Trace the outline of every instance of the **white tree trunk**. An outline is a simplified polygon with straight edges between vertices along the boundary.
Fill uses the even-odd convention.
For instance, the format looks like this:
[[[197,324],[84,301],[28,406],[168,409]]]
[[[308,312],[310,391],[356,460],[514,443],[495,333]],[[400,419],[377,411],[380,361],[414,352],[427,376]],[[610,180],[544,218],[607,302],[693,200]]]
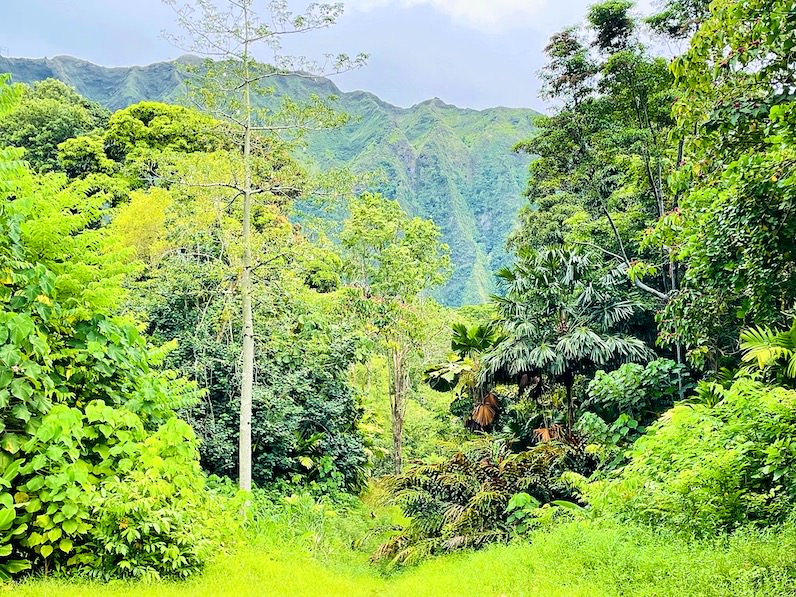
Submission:
[[[245,41],[243,58],[244,62],[243,103],[245,113],[243,159],[244,177],[242,230],[243,258],[241,279],[242,317],[242,374],[240,399],[239,450],[239,488],[245,490],[250,490],[252,485],[252,410],[255,354],[254,337],[254,321],[252,303],[252,275],[251,218],[252,196],[251,139],[252,129],[249,60],[249,42]],[[249,39],[249,25],[248,12],[244,9],[245,40]]]

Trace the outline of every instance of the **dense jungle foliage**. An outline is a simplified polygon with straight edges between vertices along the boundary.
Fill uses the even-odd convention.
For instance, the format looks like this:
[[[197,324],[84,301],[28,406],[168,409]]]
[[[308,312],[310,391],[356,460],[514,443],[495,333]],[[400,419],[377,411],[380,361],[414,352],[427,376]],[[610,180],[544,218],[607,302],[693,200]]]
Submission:
[[[609,0],[589,6],[584,22],[553,35],[545,48],[544,95],[555,106],[514,149],[532,157],[524,207],[507,242],[513,260],[495,274],[499,291],[488,304],[450,309],[430,297],[451,275],[451,252],[433,221],[407,214],[391,193],[350,171],[313,168],[295,157],[310,131],[352,126],[321,97],[285,98],[278,108],[251,101],[271,76],[289,71],[255,62],[248,48],[274,34],[250,11],[251,1],[227,3],[173,3],[200,51],[221,48],[233,33],[246,50],[195,67],[190,90],[198,108],[157,102],[140,102],[111,113],[54,79],[28,86],[0,80],[0,582],[15,594],[319,594],[504,595],[792,595],[796,580],[796,229],[796,5],[784,0],[671,0],[652,16],[640,18],[629,0]],[[326,28],[338,18],[342,7],[322,4],[302,16],[275,1],[272,14],[291,33]],[[655,54],[662,40],[684,48],[671,60]],[[201,29],[201,23],[242,22],[243,30]],[[336,69],[356,68],[362,59],[341,56]]]

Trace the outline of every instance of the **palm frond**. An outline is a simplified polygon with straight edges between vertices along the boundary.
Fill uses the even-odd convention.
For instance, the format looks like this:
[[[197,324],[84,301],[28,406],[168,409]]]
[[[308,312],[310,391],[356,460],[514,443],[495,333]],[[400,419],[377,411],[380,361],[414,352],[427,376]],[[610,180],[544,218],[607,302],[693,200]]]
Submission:
[[[542,503],[555,499],[573,499],[565,489],[558,477],[577,460],[570,455],[573,448],[557,442],[542,444],[526,452],[513,453],[506,441],[483,438],[473,442],[443,463],[410,467],[400,475],[387,479],[388,501],[401,506],[411,521],[409,525],[382,545],[373,556],[374,560],[387,561],[389,566],[412,563],[430,555],[466,548],[480,548],[488,543],[507,539],[511,528],[506,507],[513,494],[527,492]]]
[[[757,362],[758,368],[762,369],[784,361],[783,370],[785,376],[792,379],[796,379],[796,319],[787,331],[776,332],[767,327],[753,327],[745,329],[740,335],[740,347],[743,352],[742,357],[743,362]]]

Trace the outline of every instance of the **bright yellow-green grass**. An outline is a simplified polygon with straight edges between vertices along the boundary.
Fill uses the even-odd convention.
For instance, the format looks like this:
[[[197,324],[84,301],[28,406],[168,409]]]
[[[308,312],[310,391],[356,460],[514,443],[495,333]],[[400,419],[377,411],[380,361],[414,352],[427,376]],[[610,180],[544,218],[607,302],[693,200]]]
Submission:
[[[785,597],[796,595],[796,530],[762,534],[749,532],[713,544],[697,544],[662,538],[650,532],[607,524],[583,522],[566,524],[551,531],[539,531],[527,541],[434,559],[412,568],[386,576],[349,553],[315,558],[296,546],[247,548],[230,555],[220,555],[201,576],[184,583],[131,584],[127,583],[88,584],[73,580],[40,580],[2,587],[0,595],[69,597],[239,596],[452,596],[537,596],[552,597],[631,596],[648,597],[727,596]]]

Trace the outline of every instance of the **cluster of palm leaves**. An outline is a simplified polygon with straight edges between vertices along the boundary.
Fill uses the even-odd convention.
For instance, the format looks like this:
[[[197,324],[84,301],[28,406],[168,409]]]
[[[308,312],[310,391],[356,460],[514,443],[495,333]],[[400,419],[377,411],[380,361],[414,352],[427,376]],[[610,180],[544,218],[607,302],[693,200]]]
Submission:
[[[481,357],[501,339],[495,325],[485,324],[468,327],[461,323],[455,323],[452,327],[451,349],[453,353],[446,362],[430,366],[425,373],[426,381],[432,389],[442,392],[458,390],[458,402],[465,400],[468,414],[472,408],[471,420],[478,419],[478,410],[486,410],[490,412],[490,416],[478,422],[478,426],[483,429],[491,426],[497,413],[497,400],[480,377]]]
[[[576,375],[592,373],[598,368],[625,362],[647,360],[654,355],[645,342],[633,333],[634,318],[647,308],[642,296],[628,290],[627,274],[615,267],[601,269],[598,259],[586,252],[549,248],[537,251],[528,251],[513,267],[500,270],[499,277],[505,295],[496,298],[499,314],[499,323],[505,337],[484,357],[481,372],[483,378],[515,376],[531,372],[565,386],[567,398],[567,432],[571,433],[574,415],[573,387]]]
[[[400,505],[411,521],[408,527],[385,542],[374,555],[374,559],[392,565],[415,563],[430,555],[466,548],[480,547],[484,544],[509,539],[512,529],[506,510],[509,501],[516,493],[528,493],[542,504],[561,499],[572,499],[572,493],[559,478],[564,471],[582,469],[586,464],[584,455],[575,448],[561,443],[543,443],[525,452],[514,453],[504,440],[484,437],[443,463],[415,465],[403,473],[386,479],[386,494],[391,503]]]
[[[782,331],[775,331],[767,327],[752,327],[743,331],[740,336],[740,347],[743,352],[742,361],[747,362],[756,362],[760,369],[773,367],[773,372],[778,378],[780,384],[792,383],[796,376],[796,318],[789,329]]]

